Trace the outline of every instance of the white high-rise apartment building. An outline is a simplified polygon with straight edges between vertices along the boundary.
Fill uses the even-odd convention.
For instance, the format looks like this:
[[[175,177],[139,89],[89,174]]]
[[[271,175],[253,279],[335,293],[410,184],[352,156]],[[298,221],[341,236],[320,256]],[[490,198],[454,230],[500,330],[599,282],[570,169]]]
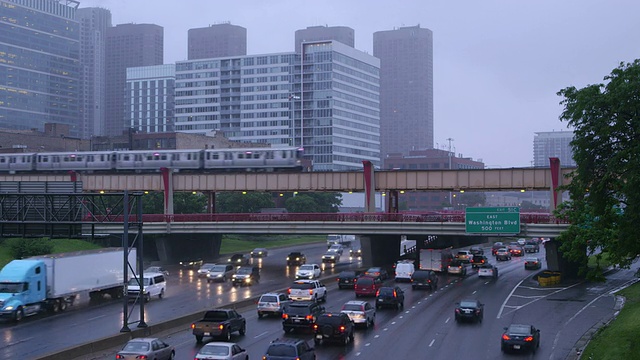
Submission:
[[[560,163],[562,167],[575,167],[576,163],[573,158],[573,152],[570,143],[573,139],[573,131],[556,131],[552,132],[536,132],[534,137],[533,144],[534,166],[537,167],[550,167],[549,158],[552,157],[556,157],[560,159]]]

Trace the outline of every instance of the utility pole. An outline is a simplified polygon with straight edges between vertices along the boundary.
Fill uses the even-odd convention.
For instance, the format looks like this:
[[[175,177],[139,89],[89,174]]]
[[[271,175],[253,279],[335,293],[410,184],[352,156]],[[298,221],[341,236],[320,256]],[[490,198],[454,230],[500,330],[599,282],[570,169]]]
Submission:
[[[446,139],[448,142],[448,169],[451,169],[452,167],[452,142],[455,140],[452,138],[448,138]],[[450,190],[449,195],[450,207],[451,207],[455,206],[453,204],[452,193]]]

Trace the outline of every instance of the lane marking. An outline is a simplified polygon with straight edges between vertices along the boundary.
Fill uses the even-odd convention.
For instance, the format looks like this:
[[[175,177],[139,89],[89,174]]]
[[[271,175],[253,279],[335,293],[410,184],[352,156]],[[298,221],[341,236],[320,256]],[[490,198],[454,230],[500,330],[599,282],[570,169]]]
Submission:
[[[381,335],[376,334],[374,337],[375,338],[377,338]]]
[[[475,292],[474,290],[472,294],[476,294],[477,290]]]
[[[107,315],[99,315],[101,316],[97,316],[92,318],[86,319],[89,321],[95,320],[101,318],[105,317]]]
[[[262,333],[255,336],[253,337],[256,338],[257,338],[267,334],[269,333],[266,331]]]
[[[430,342],[429,347],[432,347],[433,343],[434,345],[435,339],[434,339]]]
[[[445,322],[445,324],[449,322],[451,318],[449,317],[448,317]]]

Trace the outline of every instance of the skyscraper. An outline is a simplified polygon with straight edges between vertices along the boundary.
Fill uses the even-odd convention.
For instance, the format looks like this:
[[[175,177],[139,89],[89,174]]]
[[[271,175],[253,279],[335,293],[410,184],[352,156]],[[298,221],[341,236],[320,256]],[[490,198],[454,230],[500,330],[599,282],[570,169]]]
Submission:
[[[389,153],[401,153],[406,155],[412,150],[433,148],[434,143],[433,102],[433,44],[432,31],[419,26],[403,27],[394,30],[374,32],[373,52],[374,56],[380,59],[380,130],[381,154],[383,158]]]
[[[107,28],[111,27],[111,14],[109,10],[101,8],[79,8],[76,13],[80,26],[80,61],[81,65],[80,100],[80,114],[79,129],[81,138],[89,138],[93,136],[100,136],[105,134],[105,95],[106,91],[105,76],[105,53]]]
[[[173,120],[175,84],[175,63],[162,65],[128,68],[126,82],[126,115],[129,126],[138,132],[146,133],[169,132],[174,132],[174,124]]]
[[[161,65],[163,61],[163,27],[152,24],[121,24],[107,29],[106,58],[106,100],[105,135],[119,135],[130,126],[124,108],[125,103],[126,69],[130,67]]]
[[[565,167],[575,167],[576,163],[573,158],[573,152],[570,143],[573,139],[574,135],[572,131],[556,131],[552,132],[536,132],[534,137],[533,146],[534,161],[533,163],[535,167],[550,167],[549,157],[556,157],[560,159],[561,166]]]
[[[243,27],[226,23],[213,25],[203,28],[188,29],[188,60],[215,58],[229,56],[242,56],[247,54],[247,29]]]
[[[69,128],[69,133],[64,136],[78,137],[79,133],[78,125],[79,117],[79,83],[80,75],[79,52],[80,48],[79,33],[79,24],[75,19],[78,2],[49,0],[34,1],[20,0],[0,0],[0,126],[13,129],[38,129],[43,131],[45,123],[66,124]]]
[[[297,30],[295,33],[295,52],[300,54],[301,48],[301,42],[313,42],[331,40],[335,40],[353,48],[355,45],[355,34],[354,29],[344,26],[312,26],[305,29]]]

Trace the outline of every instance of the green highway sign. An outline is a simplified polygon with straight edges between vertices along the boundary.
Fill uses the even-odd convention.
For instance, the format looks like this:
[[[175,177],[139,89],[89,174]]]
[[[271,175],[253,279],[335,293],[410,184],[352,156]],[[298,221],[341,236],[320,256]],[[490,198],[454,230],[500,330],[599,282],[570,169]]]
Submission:
[[[488,234],[516,234],[520,232],[520,211],[519,207],[470,207],[465,209],[465,233]]]

